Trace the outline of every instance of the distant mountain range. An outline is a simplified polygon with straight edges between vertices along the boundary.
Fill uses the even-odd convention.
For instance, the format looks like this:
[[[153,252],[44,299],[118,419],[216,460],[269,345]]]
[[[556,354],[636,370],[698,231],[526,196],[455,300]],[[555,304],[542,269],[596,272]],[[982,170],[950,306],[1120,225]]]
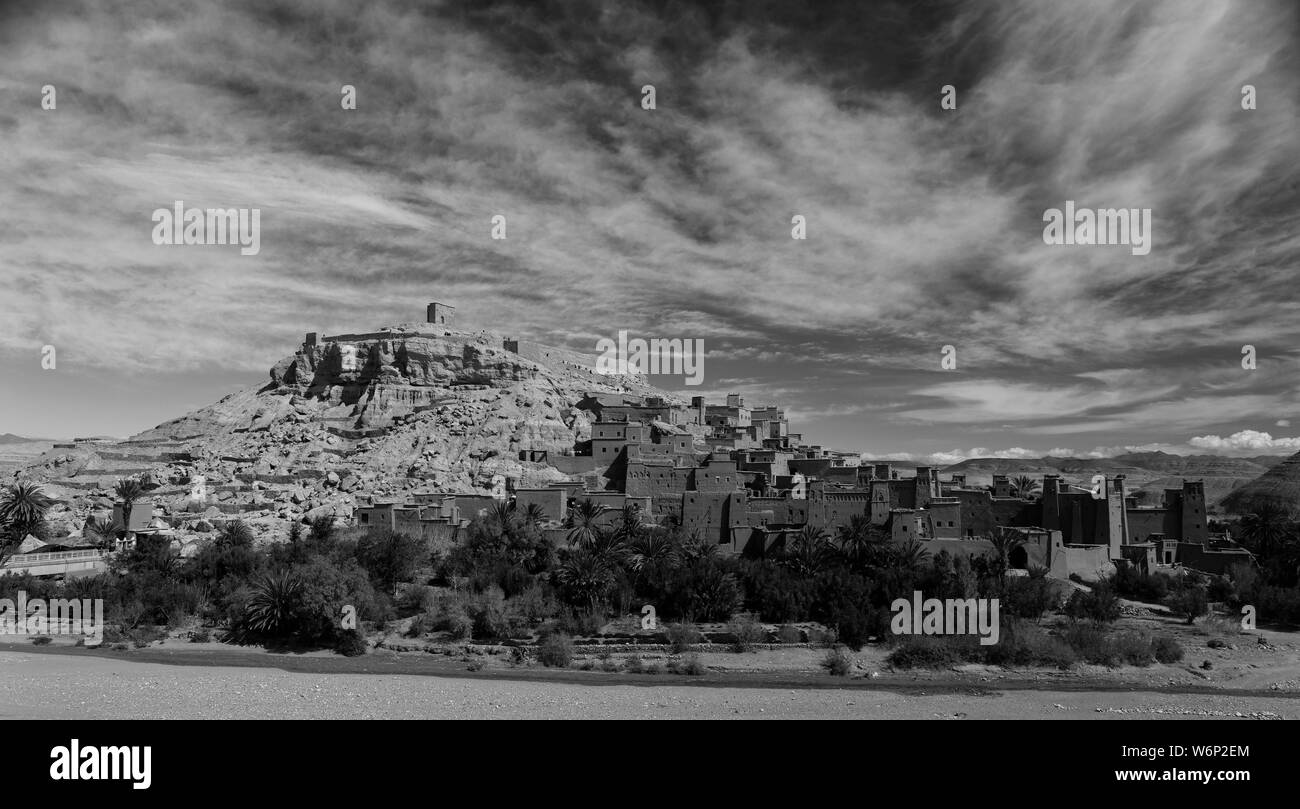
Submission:
[[[1122,454],[1111,458],[1077,458],[1050,456],[1033,459],[974,458],[943,468],[944,473],[965,473],[969,485],[989,485],[995,474],[1012,476],[1028,475],[1037,479],[1048,474],[1055,474],[1070,482],[1087,483],[1094,474],[1124,474],[1127,490],[1138,495],[1144,504],[1159,504],[1165,488],[1180,488],[1184,479],[1204,480],[1207,503],[1223,504],[1223,508],[1234,512],[1242,506],[1240,497],[1228,501],[1230,495],[1265,478],[1285,465],[1290,464],[1288,475],[1296,479],[1280,489],[1294,489],[1294,501],[1300,504],[1300,460],[1278,456],[1230,457],[1211,455],[1181,456],[1158,451],[1154,452]],[[1279,489],[1278,481],[1270,478],[1269,490]]]
[[[33,438],[25,437],[9,433],[0,434],[0,444],[38,443],[53,443],[54,439],[40,438]]]

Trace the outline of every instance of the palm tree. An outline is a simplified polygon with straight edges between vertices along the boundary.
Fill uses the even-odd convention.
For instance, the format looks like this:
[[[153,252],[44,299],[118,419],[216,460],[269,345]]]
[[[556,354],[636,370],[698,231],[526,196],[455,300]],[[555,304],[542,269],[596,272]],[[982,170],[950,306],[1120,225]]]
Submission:
[[[693,528],[681,543],[678,551],[682,564],[692,564],[701,560],[713,558],[717,555],[717,544],[710,542],[704,538],[698,528]]]
[[[584,499],[576,504],[570,511],[568,519],[570,529],[567,538],[570,545],[577,545],[590,542],[594,537],[597,526],[596,521],[608,510],[606,506],[597,504],[589,499]]]
[[[1040,482],[1027,475],[1021,475],[1012,479],[1011,483],[1016,488],[1018,495],[1022,498],[1026,498],[1040,488]]]
[[[518,520],[515,504],[511,501],[494,501],[486,513],[486,524],[493,535],[498,538],[508,538],[513,537]]]
[[[28,534],[39,530],[51,502],[40,485],[23,482],[18,482],[10,485],[0,497],[0,563],[15,552]]]
[[[282,637],[292,633],[295,626],[300,594],[303,588],[301,581],[290,573],[274,576],[266,576],[255,583],[244,611],[243,624],[246,629],[258,634],[273,637]]]
[[[584,543],[584,547],[591,549],[599,555],[613,568],[621,567],[627,561],[630,554],[630,545],[626,536],[618,528],[596,527],[590,540]]]
[[[1005,573],[1009,566],[1009,560],[1013,551],[1025,544],[1025,538],[1021,532],[1005,526],[997,526],[992,533],[990,541],[993,545],[999,577],[1005,579]]]
[[[894,562],[900,570],[915,571],[922,566],[930,555],[921,542],[913,538],[894,550]]]
[[[668,532],[661,530],[651,530],[642,533],[631,542],[629,550],[629,561],[631,569],[638,572],[660,564],[671,566],[679,558],[679,551]]]
[[[247,523],[240,519],[236,519],[226,524],[216,540],[220,544],[234,546],[247,546],[253,544],[254,534],[252,529]]]
[[[0,497],[0,525],[4,525],[13,533],[17,535],[20,542],[28,533],[42,522],[51,502],[40,485],[26,482],[17,482],[10,485]]]
[[[614,583],[614,573],[607,561],[597,550],[587,545],[583,544],[568,549],[554,574],[557,582],[574,596],[586,602],[590,610],[594,611],[598,602]]]
[[[139,479],[132,477],[117,480],[114,491],[116,496],[122,500],[123,530],[129,534],[132,512],[135,501],[144,495],[144,489]]]
[[[868,514],[853,514],[847,524],[839,526],[838,533],[839,551],[851,564],[858,565],[864,564],[870,557],[876,543],[876,538]]]
[[[798,574],[807,577],[816,575],[825,567],[830,546],[828,536],[824,529],[806,523],[794,537],[789,548],[787,548],[784,561]]]
[[[1262,501],[1253,511],[1242,518],[1240,524],[1242,535],[1258,554],[1266,558],[1276,546],[1294,533],[1294,527],[1286,510],[1271,501]]]
[[[101,518],[93,521],[88,521],[83,530],[83,537],[110,550],[113,548],[118,532],[115,522],[110,518]]]
[[[536,503],[530,503],[524,510],[521,519],[524,525],[535,528],[546,522],[547,519],[545,511],[541,505]]]
[[[636,503],[628,503],[620,510],[617,529],[628,542],[634,540],[639,534],[641,530],[641,509]]]

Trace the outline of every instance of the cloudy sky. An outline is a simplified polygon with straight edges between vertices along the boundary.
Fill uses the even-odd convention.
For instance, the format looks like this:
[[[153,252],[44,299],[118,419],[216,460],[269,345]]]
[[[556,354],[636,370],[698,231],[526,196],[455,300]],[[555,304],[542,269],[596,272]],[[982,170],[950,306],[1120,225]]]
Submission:
[[[816,3],[526,2],[38,2],[0,4],[0,432],[59,437],[134,433],[255,383],[310,330],[330,333],[421,319],[427,300],[453,302],[466,323],[588,351],[623,328],[635,336],[704,339],[706,394],[785,404],[805,439],[878,456],[1031,455],[1143,447],[1249,455],[1300,451],[1300,127],[1300,8],[1290,0]],[[1155,239],[1146,257],[1123,246],[1046,246],[1042,213],[1069,200],[1084,208],[1151,208]],[[151,212],[174,205],[261,209],[261,253],[249,257],[230,246],[155,246]],[[41,346],[56,346],[57,369],[41,370]],[[342,85],[356,86],[357,110],[341,109]],[[491,240],[491,217],[506,216],[507,239]],[[807,240],[791,239],[793,215],[807,217]],[[941,109],[941,87],[955,86],[957,110]],[[42,86],[56,87],[57,109],[41,109]],[[1256,346],[1257,369],[1241,368],[1244,344]],[[641,108],[642,86],[655,86],[656,110]],[[1242,109],[1244,84],[1256,87],[1257,109]],[[942,346],[955,347],[957,368],[941,368]],[[653,380],[689,394],[679,377]]]

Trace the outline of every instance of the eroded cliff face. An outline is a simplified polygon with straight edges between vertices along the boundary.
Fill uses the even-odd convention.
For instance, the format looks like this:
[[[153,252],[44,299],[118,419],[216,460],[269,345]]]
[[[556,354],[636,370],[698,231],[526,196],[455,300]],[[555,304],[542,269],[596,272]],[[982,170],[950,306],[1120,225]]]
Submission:
[[[520,460],[521,450],[543,450],[557,456],[590,439],[592,414],[577,407],[589,392],[680,398],[644,384],[639,378],[603,376],[559,351],[566,359],[536,362],[503,349],[501,336],[485,332],[420,333],[417,325],[301,347],[272,366],[268,385],[240,392],[115,445],[79,447],[65,459],[53,452],[28,470],[69,499],[79,516],[105,504],[115,476],[145,473],[156,487],[151,493],[161,516],[193,515],[192,524],[237,512],[252,520],[273,522],[331,513],[343,514],[372,498],[398,497],[412,489],[482,493],[497,473],[515,478],[521,486],[538,486],[567,477],[547,463]],[[202,474],[210,496],[196,505],[190,495],[191,483]]]

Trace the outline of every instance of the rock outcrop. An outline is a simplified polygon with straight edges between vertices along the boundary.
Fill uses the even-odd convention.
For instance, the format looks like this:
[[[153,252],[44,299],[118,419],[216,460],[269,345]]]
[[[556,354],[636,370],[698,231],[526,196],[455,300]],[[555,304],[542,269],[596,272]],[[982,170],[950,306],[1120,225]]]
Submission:
[[[540,352],[532,360],[505,349],[502,337],[491,333],[455,331],[415,324],[305,345],[273,366],[266,386],[233,393],[210,405],[121,442],[87,442],[46,454],[26,470],[68,505],[68,522],[77,525],[101,510],[115,480],[130,473],[148,480],[157,513],[185,530],[209,530],[213,520],[239,515],[268,533],[283,534],[288,521],[349,512],[357,504],[410,491],[485,492],[497,474],[514,478],[520,486],[538,486],[568,477],[547,462],[527,460],[540,450],[554,456],[572,453],[576,444],[589,440],[594,414],[579,406],[591,394],[659,396],[672,403],[681,398],[645,384],[640,377],[602,376],[568,351]],[[201,499],[190,495],[201,476],[205,489]]]

